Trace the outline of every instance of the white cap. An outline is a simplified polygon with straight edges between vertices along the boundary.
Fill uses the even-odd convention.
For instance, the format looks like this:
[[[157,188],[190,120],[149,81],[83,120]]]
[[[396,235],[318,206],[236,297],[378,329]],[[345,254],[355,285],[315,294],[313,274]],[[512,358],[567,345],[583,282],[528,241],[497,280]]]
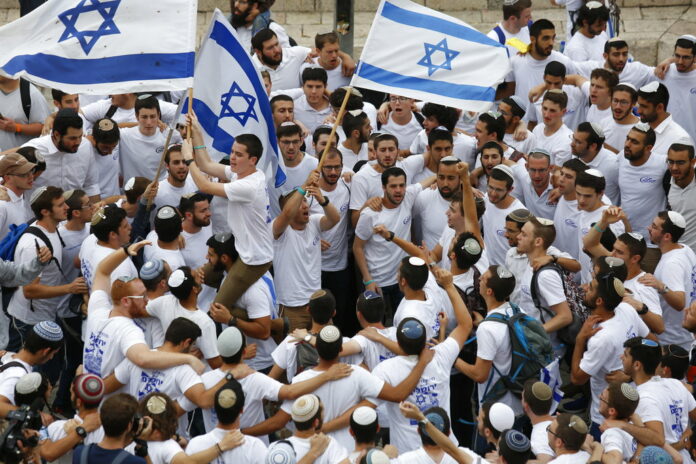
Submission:
[[[320,400],[315,394],[308,394],[300,397],[293,404],[291,410],[291,416],[294,422],[306,422],[317,414],[320,406]]]
[[[515,420],[515,415],[513,410],[507,405],[503,403],[494,403],[489,410],[489,420],[492,426],[499,432],[512,428]]]
[[[593,168],[592,168],[585,170],[585,173],[594,177],[596,177],[603,178],[604,176],[602,172],[597,169]]]
[[[653,93],[657,91],[658,90],[660,85],[658,81],[654,81],[647,84],[640,88],[641,93],[642,92],[649,93]]]
[[[332,325],[330,325],[321,329],[319,334],[319,338],[325,342],[330,343],[337,341],[340,337],[340,332],[338,328]]]
[[[694,143],[692,139],[688,137],[683,136],[672,142],[672,144],[677,144],[684,145],[692,147],[694,147]]]
[[[40,373],[36,372],[32,372],[24,375],[17,381],[15,385],[15,389],[17,393],[25,395],[30,394],[36,392],[39,388],[42,381],[42,377]]]
[[[668,216],[671,222],[677,227],[684,229],[686,228],[686,222],[683,216],[679,213],[675,211],[668,211]]]
[[[692,43],[696,43],[696,36],[690,34],[686,34],[679,37],[678,36],[678,40],[682,40],[680,39],[691,41]]]
[[[552,226],[554,225],[554,221],[550,219],[541,217],[536,217],[537,221],[543,226]]]
[[[426,265],[425,261],[421,258],[415,257],[410,257],[408,263],[414,266],[424,266]]]
[[[526,112],[527,110],[527,103],[520,97],[516,95],[514,95],[510,96],[511,101],[512,100],[522,109]]]
[[[180,269],[176,269],[170,276],[168,280],[168,287],[176,288],[182,285],[186,279],[186,274]]]
[[[218,338],[217,343],[219,354],[224,357],[231,357],[237,355],[243,344],[243,336],[240,330],[236,327],[229,327],[223,331]]]
[[[636,87],[631,83],[629,82],[619,82],[618,86],[619,85],[620,85],[628,87],[634,90],[635,91],[637,91]]]
[[[590,124],[592,128],[596,135],[603,138],[605,135],[603,130],[601,126],[594,122],[591,122]]]
[[[369,450],[365,457],[366,464],[389,464],[391,461],[387,454],[383,451],[374,447],[373,449]]]
[[[514,175],[512,169],[508,166],[503,164],[499,164],[494,167],[493,170],[499,170],[506,174],[509,177],[514,180]]]
[[[355,409],[352,414],[352,418],[354,422],[360,425],[368,425],[374,423],[377,419],[377,414],[375,409],[366,406],[362,406]]]
[[[126,183],[124,186],[124,191],[128,191],[132,189],[133,189],[135,182],[135,177],[131,177]]]

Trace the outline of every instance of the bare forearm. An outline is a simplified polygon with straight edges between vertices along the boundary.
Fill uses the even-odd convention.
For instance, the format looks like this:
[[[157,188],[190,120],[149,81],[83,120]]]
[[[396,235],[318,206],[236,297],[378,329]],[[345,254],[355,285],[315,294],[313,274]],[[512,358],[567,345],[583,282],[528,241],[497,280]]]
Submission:
[[[270,335],[270,318],[267,324],[262,323],[254,320],[248,321],[244,321],[240,319],[237,319],[237,327],[247,336],[263,340],[267,339]]]
[[[241,430],[244,435],[259,436],[267,435],[279,430],[285,426],[290,419],[290,415],[281,410],[279,410],[275,415],[264,421],[251,427]]]
[[[23,287],[24,296],[28,299],[45,299],[67,295],[71,293],[69,285],[50,286],[37,283],[35,284],[30,284]]]

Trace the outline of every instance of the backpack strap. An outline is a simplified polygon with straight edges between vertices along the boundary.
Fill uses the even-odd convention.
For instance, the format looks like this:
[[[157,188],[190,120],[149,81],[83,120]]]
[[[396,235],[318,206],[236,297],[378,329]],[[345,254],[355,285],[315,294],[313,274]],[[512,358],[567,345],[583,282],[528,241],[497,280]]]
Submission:
[[[505,45],[506,39],[506,37],[500,25],[500,23],[493,28],[493,31],[497,34],[499,43]]]
[[[116,112],[118,108],[117,106],[112,104],[109,108],[105,114],[104,118],[112,118]]]
[[[116,457],[111,463],[112,464],[121,464],[126,459],[132,455],[124,450],[120,450],[120,452]]]
[[[12,367],[20,367],[24,369],[28,374],[29,372],[25,365],[18,361],[11,361],[0,365],[0,373],[4,372],[6,370]]]
[[[61,274],[65,277],[65,276],[60,263],[55,256],[52,244],[50,240],[46,235],[41,229],[37,227],[32,225],[27,228],[25,232],[35,236],[39,238],[44,242],[51,253],[53,255],[51,259],[56,265]],[[65,245],[60,234],[56,231],[62,246],[64,247]]]
[[[663,176],[662,180],[662,184],[665,195],[668,198],[671,187],[671,175],[669,170],[666,170]]]
[[[30,92],[30,82],[22,78],[20,78],[19,86],[21,103],[28,122],[29,123],[32,104]]]
[[[556,263],[550,263],[533,272],[530,288],[531,297],[535,306],[539,311],[542,324],[546,322],[543,315],[544,311],[548,312],[553,318],[553,313],[549,309],[542,306],[539,296],[538,287],[538,275],[544,270],[549,269],[557,272],[562,283],[564,294],[566,293],[566,289],[565,284],[563,270]]]
[[[90,449],[93,445],[91,444],[87,444],[89,445],[84,445],[81,451],[79,462],[79,464],[88,464],[89,454]]]

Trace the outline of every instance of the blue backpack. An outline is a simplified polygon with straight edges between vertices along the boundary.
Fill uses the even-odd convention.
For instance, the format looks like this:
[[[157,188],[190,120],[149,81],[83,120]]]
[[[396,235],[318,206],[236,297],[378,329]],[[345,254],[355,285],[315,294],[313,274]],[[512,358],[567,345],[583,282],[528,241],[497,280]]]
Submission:
[[[0,259],[7,261],[14,261],[14,253],[18,242],[20,238],[28,228],[30,223],[18,224],[10,224],[8,233],[0,242]]]
[[[492,385],[490,379],[486,385],[482,402],[494,402],[500,399],[506,392],[512,392],[517,398],[521,397],[524,385],[528,379],[540,379],[540,371],[554,360],[553,348],[549,337],[540,322],[521,311],[515,303],[509,303],[513,311],[513,316],[498,314],[492,314],[486,317],[484,321],[495,321],[507,325],[511,344],[511,366],[508,374],[504,375],[493,364],[493,368],[499,377]]]

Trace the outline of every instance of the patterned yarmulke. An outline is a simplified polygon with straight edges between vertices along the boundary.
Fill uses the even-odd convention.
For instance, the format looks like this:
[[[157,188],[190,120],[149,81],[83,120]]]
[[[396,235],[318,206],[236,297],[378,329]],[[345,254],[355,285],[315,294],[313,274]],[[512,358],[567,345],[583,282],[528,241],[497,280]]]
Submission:
[[[409,339],[414,340],[418,339],[424,335],[425,329],[422,323],[417,320],[413,319],[404,322],[399,329],[402,335]]]
[[[23,395],[27,395],[36,392],[39,388],[42,382],[42,375],[37,372],[33,372],[24,375],[16,382],[15,387],[16,392]]]
[[[333,343],[339,339],[341,335],[339,329],[333,325],[329,325],[321,329],[319,334],[319,338],[325,342],[329,343]]]
[[[164,263],[162,259],[157,259],[148,261],[141,267],[139,275],[142,280],[151,280],[157,278],[161,274],[164,269]]]
[[[372,449],[368,451],[365,457],[366,464],[389,464],[391,461],[387,454],[383,451],[379,449]]]
[[[320,400],[316,395],[308,394],[300,397],[292,404],[291,415],[293,421],[300,422],[306,422],[317,414],[320,406]]]
[[[281,440],[271,443],[268,448],[268,451],[265,462],[267,464],[296,464],[296,455],[292,444],[286,440]]]
[[[527,452],[531,449],[531,445],[529,439],[525,435],[518,431],[513,429],[508,429],[504,434],[501,441],[510,451],[518,453],[523,453]]]
[[[682,229],[686,229],[686,222],[683,216],[679,213],[675,211],[668,211],[668,216],[673,225]]]
[[[377,414],[374,408],[371,408],[366,406],[362,406],[355,409],[352,414],[352,418],[354,422],[360,425],[368,425],[374,423],[377,419]]]
[[[63,331],[59,325],[52,321],[43,321],[33,326],[33,331],[39,335],[42,338],[49,341],[61,341],[63,338]]]
[[[85,403],[91,405],[100,403],[103,397],[104,391],[104,384],[102,379],[96,375],[87,373],[89,374],[83,374],[75,378],[73,382],[73,389],[76,396]]]
[[[639,463],[642,464],[673,464],[673,460],[667,451],[660,447],[656,446],[646,446],[640,456]]]
[[[621,386],[621,391],[625,398],[632,401],[638,401],[639,399],[639,394],[636,388],[627,383],[622,383]]]

